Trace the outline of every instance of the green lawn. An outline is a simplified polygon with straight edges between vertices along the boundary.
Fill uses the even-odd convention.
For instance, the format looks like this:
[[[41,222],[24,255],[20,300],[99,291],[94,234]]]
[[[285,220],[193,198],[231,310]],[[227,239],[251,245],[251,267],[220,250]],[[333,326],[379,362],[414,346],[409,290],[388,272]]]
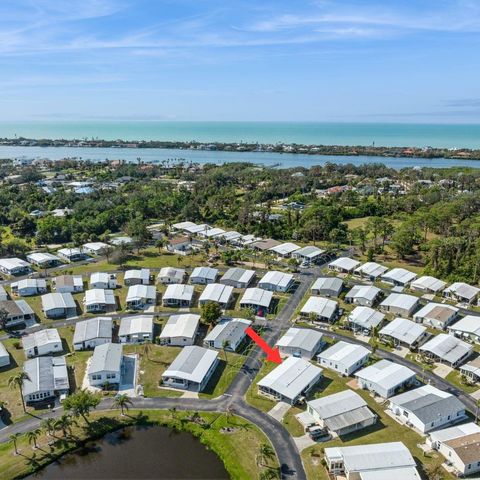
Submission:
[[[458,370],[454,370],[448,374],[446,378],[447,381],[456,386],[465,392],[470,394],[480,389],[480,385],[476,384],[472,385],[465,383],[460,372]]]
[[[257,384],[260,380],[274,369],[278,365],[274,363],[265,360],[262,367],[247,391],[246,395],[246,399],[248,403],[260,410],[267,412],[273,408],[277,402],[272,400],[265,396],[258,393]]]

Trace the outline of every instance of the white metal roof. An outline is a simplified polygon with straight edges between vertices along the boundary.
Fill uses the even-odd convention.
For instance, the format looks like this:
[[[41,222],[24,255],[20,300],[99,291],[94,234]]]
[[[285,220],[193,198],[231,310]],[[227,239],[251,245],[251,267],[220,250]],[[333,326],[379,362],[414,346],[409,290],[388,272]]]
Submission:
[[[143,269],[137,269],[127,270],[125,273],[124,277],[124,281],[127,280],[140,280],[143,282],[148,282],[150,279],[150,269],[146,268],[141,268]]]
[[[61,343],[61,339],[57,329],[52,328],[50,329],[45,329],[37,331],[26,336],[22,338],[22,342],[24,350],[30,349],[36,347],[40,347],[45,346],[56,343]]]
[[[92,318],[76,323],[73,341],[74,344],[80,343],[100,338],[106,338],[111,340],[112,336],[112,317],[95,317],[97,318]]]
[[[384,359],[356,372],[354,376],[376,384],[388,390],[402,384],[410,379],[415,377],[415,372],[404,366]]]
[[[275,286],[279,288],[287,288],[295,277],[291,274],[278,271],[268,271],[261,279],[259,282],[259,285],[264,284],[270,284]]]
[[[196,226],[196,224],[190,221],[184,221],[182,222],[176,223],[172,225],[173,228],[179,230],[183,230]]]
[[[201,316],[196,314],[180,314],[176,315],[171,315],[165,324],[159,338],[172,338],[179,337],[194,338],[199,325],[200,319]]]
[[[112,275],[116,276],[113,274],[105,272],[95,272],[90,275],[90,284],[103,283],[108,284],[110,280]]]
[[[472,315],[468,315],[463,318],[452,325],[447,328],[452,331],[480,336],[480,316]]]
[[[295,251],[299,250],[300,248],[299,246],[295,244],[290,242],[285,242],[287,243],[282,243],[269,249],[269,250],[274,252],[280,255],[286,255],[290,254]]]
[[[431,276],[422,276],[416,279],[410,284],[413,289],[425,290],[429,290],[435,292],[439,291],[445,288],[446,282],[443,281]]]
[[[126,298],[126,302],[130,302],[143,299],[150,300],[155,300],[157,294],[155,285],[149,285],[137,284],[129,287]]]
[[[224,233],[226,231],[221,228],[215,227],[213,228],[211,228],[205,231],[206,230],[199,231],[198,234],[207,238],[215,237]]]
[[[455,282],[444,290],[444,292],[451,293],[458,295],[463,298],[471,300],[480,293],[480,288],[461,282]]]
[[[106,344],[99,345],[95,347],[88,370],[88,374],[93,374],[105,371],[112,372],[120,372],[123,354],[123,348],[122,344],[114,343],[104,343]]]
[[[71,309],[76,308],[76,305],[73,296],[69,293],[60,293],[56,292],[46,294],[41,296],[42,304],[42,310],[45,312],[49,310],[63,308]]]
[[[183,228],[183,230],[193,234],[201,232],[205,232],[207,230],[213,228],[206,224],[201,224],[199,225],[195,224],[191,225],[193,226],[188,226]]]
[[[230,299],[233,292],[233,286],[225,285],[217,283],[212,283],[207,285],[201,294],[199,298],[199,302],[215,302],[219,303],[224,304],[228,303]]]
[[[258,385],[271,389],[289,399],[294,399],[316,378],[321,375],[322,369],[301,358],[289,357],[258,382]]]
[[[418,302],[418,298],[412,295],[396,293],[392,293],[382,301],[380,305],[387,307],[393,307],[408,310],[412,309]]]
[[[348,271],[352,270],[357,267],[360,263],[360,262],[355,260],[348,257],[340,257],[329,263],[329,267],[331,267],[340,268]]]
[[[377,327],[384,319],[385,315],[369,307],[363,306],[357,306],[351,313],[348,317],[349,321],[363,328],[367,328],[368,329]]]
[[[52,261],[59,261],[58,257],[50,253],[46,252],[35,252],[27,255],[27,260],[28,260],[32,262],[40,264]]]
[[[323,277],[317,278],[311,288],[311,290],[329,290],[340,291],[343,287],[343,280],[339,278],[331,276],[332,277]]]
[[[309,352],[313,350],[321,339],[323,335],[322,333],[312,329],[291,327],[285,333],[278,341],[276,345],[283,347],[299,348]]]
[[[194,293],[194,288],[192,285],[180,284],[172,284],[168,285],[164,294],[163,295],[163,299],[169,299],[187,301],[191,301],[193,297]]]
[[[318,357],[322,359],[334,362],[339,362],[348,367],[353,365],[370,354],[369,350],[361,345],[357,345],[342,341],[340,341],[319,354]]]
[[[12,270],[17,268],[21,268],[30,267],[29,263],[21,259],[17,258],[2,258],[4,259],[0,259],[0,266],[8,270]]]
[[[153,317],[144,315],[138,315],[140,316],[129,317],[125,317],[121,319],[119,331],[118,335],[121,336],[141,334],[152,334],[153,330]]]
[[[409,345],[413,344],[426,331],[426,327],[422,325],[404,318],[396,318],[390,322],[384,327],[379,331],[380,335],[387,335],[392,337],[396,339],[401,342],[407,343]]]
[[[234,267],[236,268],[231,268],[226,271],[222,278],[223,281],[227,280],[237,282],[244,283],[248,285],[254,276],[256,272],[254,270],[250,270]]]
[[[41,391],[62,390],[68,390],[69,384],[65,356],[44,356],[24,361],[23,369],[28,375],[30,379],[24,382],[23,390],[23,394],[27,395]]]
[[[90,242],[83,244],[83,248],[89,250],[96,252],[98,252],[104,249],[109,246],[106,243],[102,242]]]
[[[207,267],[196,267],[192,272],[190,278],[205,278],[205,279],[214,281],[216,278],[218,274],[218,270],[213,268]]]
[[[380,293],[381,291],[380,289],[374,286],[368,285],[354,285],[351,290],[347,293],[345,298],[360,299],[364,299],[368,301],[373,302]]]
[[[197,346],[185,346],[177,356],[170,366],[162,375],[162,377],[174,377],[197,383],[201,383],[217,358],[218,352],[216,351]]]
[[[473,422],[467,423],[432,432],[429,435],[432,442],[443,442],[451,440],[475,433],[480,433],[480,426]]]
[[[473,346],[451,335],[442,333],[435,336],[419,348],[420,350],[429,352],[437,356],[443,360],[451,363],[455,363],[466,354],[473,349]]]
[[[230,319],[223,319],[208,333],[204,340],[207,342],[211,341],[216,342],[229,342],[231,345],[235,345],[241,341],[245,336],[245,329],[253,323],[248,320],[240,318],[232,318]]]
[[[240,302],[242,304],[247,304],[256,305],[268,308],[271,302],[273,295],[271,291],[264,290],[260,288],[247,288],[244,293]]]
[[[105,289],[90,289],[85,292],[85,305],[101,304],[110,305],[115,305],[116,302],[113,290]]]
[[[12,288],[15,286],[18,290],[21,290],[27,288],[34,288],[38,289],[42,288],[46,288],[46,281],[45,279],[35,278],[28,278],[17,281],[11,284]]]
[[[382,279],[388,281],[396,282],[404,284],[409,283],[417,277],[417,274],[405,269],[401,268],[395,268],[385,273],[381,277]]]
[[[459,309],[450,305],[431,302],[423,307],[418,311],[414,314],[415,319],[424,319],[422,318],[437,320],[444,322],[451,318],[452,315],[456,315],[459,311]]]
[[[388,269],[388,268],[382,265],[375,262],[366,262],[355,269],[355,273],[361,273],[361,274],[376,278],[384,274]]]
[[[315,246],[306,246],[302,248],[297,249],[299,250],[294,251],[294,256],[300,256],[305,258],[314,259],[326,252],[325,251]]]
[[[172,267],[163,267],[160,271],[157,277],[157,278],[161,278],[165,277],[174,278],[179,282],[177,283],[182,283],[183,280],[185,275],[185,271],[186,270]]]
[[[336,301],[329,299],[323,297],[311,296],[302,308],[300,313],[307,314],[313,312],[319,316],[324,317],[328,319],[332,318],[337,308],[338,304]]]
[[[81,255],[82,253],[80,249],[78,248],[62,248],[57,251],[57,253],[62,255],[66,257],[70,257],[76,255]]]

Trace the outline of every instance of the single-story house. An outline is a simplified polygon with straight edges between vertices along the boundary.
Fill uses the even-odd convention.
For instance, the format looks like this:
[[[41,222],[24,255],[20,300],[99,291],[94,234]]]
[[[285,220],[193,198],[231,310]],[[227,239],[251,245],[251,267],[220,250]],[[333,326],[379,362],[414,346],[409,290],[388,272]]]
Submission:
[[[426,385],[390,398],[389,406],[389,410],[408,425],[414,427],[422,433],[426,433],[434,429],[458,422],[466,418],[465,407],[461,401],[456,397],[431,385]]]
[[[227,232],[221,228],[217,227],[207,229],[198,231],[197,234],[200,237],[207,238],[205,239],[216,237]]]
[[[184,254],[188,251],[192,249],[193,245],[193,241],[189,237],[185,236],[180,236],[169,239],[167,245],[167,249],[169,252],[176,253]]]
[[[218,270],[213,268],[207,267],[196,267],[193,271],[191,275],[189,280],[191,284],[196,284],[205,285],[210,284],[215,282],[218,276]]]
[[[225,318],[215,325],[215,326],[207,335],[204,340],[204,346],[208,348],[223,349],[235,352],[243,342],[246,336],[245,330],[253,323],[248,320],[240,318]]]
[[[247,288],[244,293],[240,301],[240,308],[245,309],[253,309],[256,315],[261,317],[265,317],[269,311],[271,303],[273,297],[273,293],[269,291],[259,288]]]
[[[383,480],[387,479],[410,480],[420,480],[420,476],[416,468],[416,463],[407,447],[401,442],[385,443],[336,447],[324,448],[325,460],[327,468],[331,475],[336,476],[340,475],[349,480]]]
[[[389,269],[382,265],[375,262],[366,262],[358,267],[354,270],[353,275],[363,279],[367,279],[371,281],[375,281],[385,273]]]
[[[162,300],[162,305],[165,307],[184,307],[182,308],[190,307],[192,304],[194,293],[194,288],[192,285],[178,284],[170,284],[163,295]]]
[[[4,300],[0,302],[0,310],[7,312],[6,313],[6,318],[5,325],[7,328],[24,323],[29,320],[35,319],[35,314],[33,310],[25,300]]]
[[[101,255],[105,253],[106,249],[110,248],[109,247],[106,243],[102,242],[90,242],[83,244],[82,249],[82,250],[88,254],[97,255]]]
[[[473,434],[480,433],[480,426],[473,422],[469,422],[442,429],[433,431],[428,434],[426,441],[426,445],[435,450],[440,450],[442,444],[445,442]]]
[[[77,315],[77,307],[74,299],[71,293],[60,293],[56,292],[46,294],[41,296],[42,306],[42,310],[47,318],[51,318],[72,317]]]
[[[444,330],[456,319],[459,312],[458,308],[449,305],[436,303],[431,302],[427,304],[414,314],[413,318],[415,322],[420,323],[433,328]]]
[[[125,317],[121,319],[118,336],[121,343],[143,343],[147,341],[153,342],[153,329],[154,331],[153,317],[151,316],[139,315],[141,316]]]
[[[62,248],[57,251],[57,255],[63,260],[69,262],[75,262],[84,260],[87,257],[86,254],[79,249],[77,248]]]
[[[315,264],[320,262],[324,257],[326,251],[319,248],[315,246],[305,246],[307,247],[300,248],[292,253],[292,257],[300,261],[308,261]]]
[[[236,245],[243,235],[236,231],[228,231],[224,233],[219,235],[218,238],[227,243],[230,243]]]
[[[117,236],[110,239],[109,240],[109,244],[113,246],[118,247],[125,245],[129,245],[133,243],[133,238],[129,236]]]
[[[162,383],[168,387],[201,392],[206,386],[210,378],[218,365],[218,352],[216,351],[193,345],[189,346],[185,346],[177,356],[170,366],[166,369],[162,375]]]
[[[92,349],[99,345],[112,342],[112,335],[113,325],[112,318],[108,317],[95,317],[97,318],[92,318],[76,323],[73,339],[73,344],[74,350],[79,350]]]
[[[50,253],[46,252],[35,252],[27,255],[26,257],[27,261],[36,266],[42,268],[48,268],[56,266],[60,264],[61,262],[60,258]]]
[[[233,287],[227,285],[223,285],[219,283],[209,283],[205,288],[201,294],[199,298],[199,305],[201,306],[207,303],[213,302],[214,303],[218,303],[223,309],[227,308],[231,300],[233,292]]]
[[[129,287],[126,298],[126,308],[131,309],[142,309],[149,305],[155,305],[156,303],[157,294],[156,287],[153,285],[136,284]]]
[[[149,285],[150,283],[150,277],[151,279],[150,269],[146,268],[136,269],[127,270],[124,275],[124,284],[127,286],[138,285],[136,284]]]
[[[383,398],[388,398],[394,395],[400,390],[410,386],[416,383],[416,375],[414,371],[402,365],[386,360],[381,360],[355,373],[355,377],[360,388],[367,390],[376,394]]]
[[[480,472],[480,432],[476,432],[468,435],[442,442],[439,451],[445,458],[450,465],[455,469],[455,473],[459,476],[468,476]]]
[[[57,293],[74,293],[83,292],[84,288],[83,279],[81,275],[62,275],[53,278],[52,282],[53,286]]]
[[[475,343],[480,343],[480,316],[472,315],[467,315],[454,324],[448,327],[448,331],[456,336]]]
[[[290,242],[285,242],[287,243],[282,243],[273,247],[272,246],[269,250],[278,256],[284,258],[290,257],[292,253],[299,250],[300,246]]]
[[[283,357],[291,356],[301,358],[305,360],[311,360],[320,350],[323,344],[322,337],[323,337],[322,333],[312,329],[291,327],[285,333],[278,341],[276,345],[279,349],[280,355]]]
[[[351,390],[345,390],[343,391],[307,402],[307,411],[315,420],[318,425],[336,435],[341,436],[363,429],[376,423],[377,419],[377,415],[372,412],[363,398],[359,395]]]
[[[434,336],[427,342],[418,349],[423,352],[428,356],[432,358],[436,361],[442,363],[455,367],[464,362],[473,352],[473,346],[452,335],[441,333],[441,334]]]
[[[187,314],[171,315],[165,324],[159,337],[160,341],[160,344],[164,345],[179,346],[184,346],[193,345],[198,331],[201,316],[197,314]]]
[[[47,292],[47,284],[45,279],[37,278],[28,278],[17,281],[11,284],[11,290],[13,295],[24,296],[32,296],[40,294],[43,294]]]
[[[477,356],[475,359],[459,367],[461,374],[464,375],[479,384],[480,380],[480,356]]]
[[[393,269],[381,275],[381,280],[386,283],[396,286],[406,287],[410,283],[416,278],[417,278],[417,274],[414,273],[402,268],[393,268]]]
[[[10,365],[10,356],[8,352],[2,342],[0,342],[0,368]]]
[[[318,362],[322,366],[333,370],[345,376],[349,376],[364,365],[368,360],[370,352],[366,347],[349,343],[344,341],[340,341],[328,348],[317,356]]]
[[[369,307],[362,306],[358,306],[349,314],[346,320],[350,328],[354,331],[364,331],[370,334],[372,330],[380,326],[384,319],[385,315]]]
[[[95,272],[90,275],[90,289],[115,289],[117,286],[117,275],[114,273],[99,272]]]
[[[87,372],[89,382],[91,386],[101,387],[106,383],[111,384],[109,385],[119,384],[121,380],[121,373],[123,361],[123,345],[119,343],[105,343],[95,347]]]
[[[419,305],[419,299],[412,295],[396,293],[392,293],[382,301],[379,306],[380,310],[386,313],[390,313],[402,317],[410,317]]]
[[[319,321],[323,321],[327,322],[332,323],[336,320],[339,308],[337,302],[333,300],[322,297],[311,296],[307,301],[300,311],[300,315],[306,317],[310,318],[311,315],[315,315],[315,320]]]
[[[475,303],[479,296],[480,288],[461,282],[455,282],[443,291],[443,297],[459,302],[466,303],[470,304]]]
[[[286,292],[290,289],[294,282],[294,276],[291,274],[278,271],[268,271],[260,280],[257,287],[267,290],[275,292]]]
[[[157,276],[157,282],[163,284],[182,284],[184,280],[185,276],[185,270],[177,268],[169,267],[162,268]]]
[[[261,240],[255,241],[251,243],[250,242],[250,247],[256,250],[264,251],[269,250],[272,248],[281,244],[282,243],[278,241],[273,239],[263,239]]]
[[[44,356],[31,359],[25,361],[23,367],[23,371],[28,375],[29,379],[24,381],[22,391],[24,399],[27,404],[34,404],[35,402],[42,401],[58,396],[69,393],[69,381],[66,361],[64,356]]]
[[[422,276],[412,281],[410,285],[410,289],[414,291],[418,291],[426,293],[435,294],[444,289],[447,283],[443,281],[431,276]]]
[[[45,329],[37,331],[23,337],[22,338],[22,346],[26,357],[29,358],[46,355],[53,353],[63,352],[62,341],[56,328],[52,328],[50,329]]]
[[[379,334],[382,339],[386,339],[388,341],[392,340],[395,345],[400,345],[405,346],[411,349],[421,344],[429,335],[426,327],[407,319],[399,317],[388,323],[380,330]]]
[[[17,258],[4,258],[0,260],[0,272],[5,273],[3,274],[15,276],[28,274],[32,271],[31,267],[29,263],[21,259]]]
[[[85,292],[84,303],[87,312],[101,312],[116,311],[116,301],[115,296],[113,290],[105,289],[90,289]]]
[[[195,224],[195,225],[189,227],[185,227],[183,230],[188,233],[194,235],[199,235],[200,233],[204,233],[211,229],[212,229],[212,227],[206,224],[198,224],[200,225]]]
[[[348,274],[353,272],[355,268],[357,268],[360,262],[355,260],[348,257],[339,257],[333,261],[328,264],[328,270],[333,271],[340,273],[344,273]]]
[[[171,226],[172,230],[181,231],[186,231],[187,228],[191,228],[196,226],[197,225],[193,222],[189,221],[181,221],[183,222],[178,222],[174,224]]]
[[[294,405],[300,398],[308,393],[319,381],[322,375],[322,369],[303,359],[291,356],[286,359],[258,382],[258,392],[270,396],[278,400]]]
[[[345,295],[345,303],[353,303],[357,305],[364,306],[373,306],[382,294],[382,291],[378,288],[374,286],[365,285],[356,285]]]
[[[255,276],[256,272],[253,270],[249,270],[241,268],[229,268],[225,273],[219,282],[221,283],[235,288],[242,289],[248,288]]]
[[[339,278],[335,277],[321,277],[317,278],[311,288],[312,295],[318,295],[328,297],[338,297],[343,289],[343,280]]]

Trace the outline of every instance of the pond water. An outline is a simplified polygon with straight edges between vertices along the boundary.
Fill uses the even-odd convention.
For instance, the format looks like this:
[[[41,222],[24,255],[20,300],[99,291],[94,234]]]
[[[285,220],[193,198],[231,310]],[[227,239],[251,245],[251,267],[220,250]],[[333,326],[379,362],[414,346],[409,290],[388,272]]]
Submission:
[[[188,433],[175,431],[164,427],[144,427],[138,426],[123,429],[109,434],[97,441],[88,442],[85,447],[66,455],[29,478],[46,480],[53,479],[163,479],[228,479],[229,477],[221,461],[214,452],[208,450],[199,440]]]

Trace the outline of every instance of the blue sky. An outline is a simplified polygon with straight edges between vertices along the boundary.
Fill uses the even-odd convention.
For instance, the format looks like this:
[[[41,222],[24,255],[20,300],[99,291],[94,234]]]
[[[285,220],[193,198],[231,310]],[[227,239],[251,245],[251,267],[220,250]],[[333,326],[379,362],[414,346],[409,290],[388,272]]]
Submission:
[[[163,120],[257,120],[480,123],[480,0],[222,0],[1,0],[0,8],[0,120],[150,119]]]

